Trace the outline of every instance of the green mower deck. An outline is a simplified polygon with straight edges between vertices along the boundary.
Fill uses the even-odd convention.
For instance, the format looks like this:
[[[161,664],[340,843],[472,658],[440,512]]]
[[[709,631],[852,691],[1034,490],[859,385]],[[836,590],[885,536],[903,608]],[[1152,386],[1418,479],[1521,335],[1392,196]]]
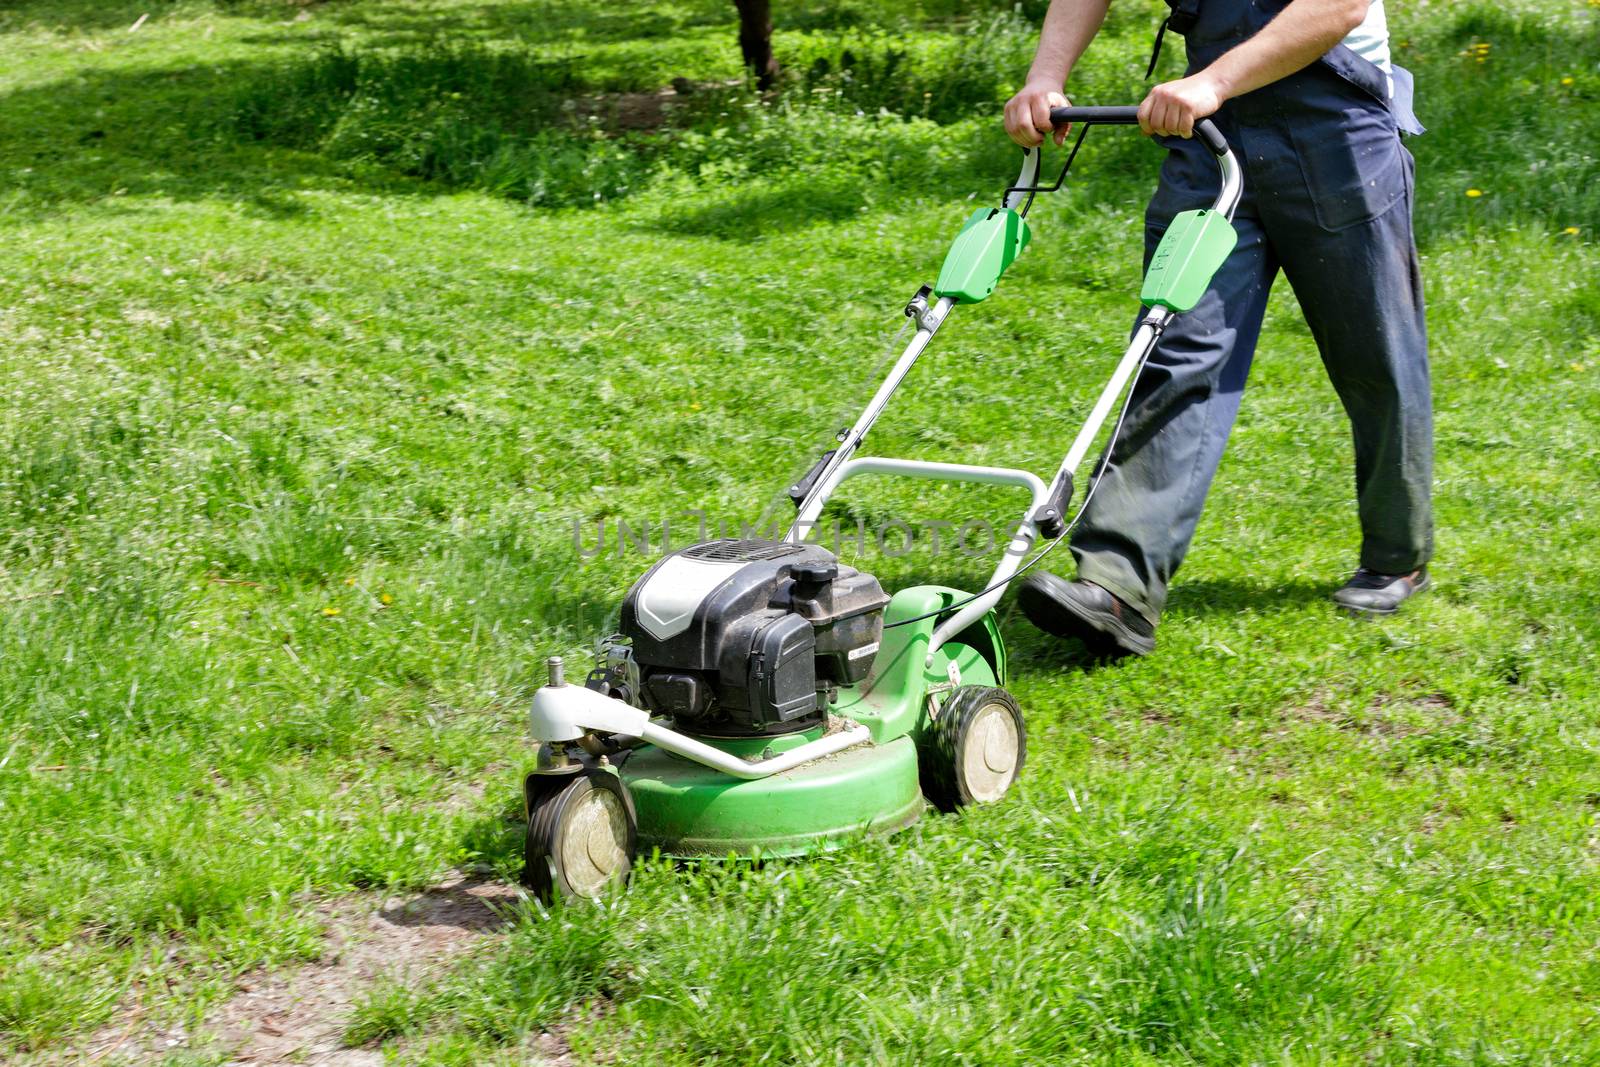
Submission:
[[[638,752],[626,764],[623,775],[634,801],[639,821],[638,847],[642,855],[655,849],[674,857],[745,855],[791,856],[824,849],[865,833],[897,831],[917,821],[923,808],[914,741],[905,736],[885,745],[864,745],[765,779],[742,781],[653,747]]]

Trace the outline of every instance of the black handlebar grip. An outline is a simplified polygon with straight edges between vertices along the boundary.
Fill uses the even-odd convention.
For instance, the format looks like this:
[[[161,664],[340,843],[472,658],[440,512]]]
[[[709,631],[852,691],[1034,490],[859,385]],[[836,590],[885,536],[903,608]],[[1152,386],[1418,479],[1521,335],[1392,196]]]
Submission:
[[[1057,126],[1072,122],[1104,124],[1138,125],[1138,106],[1065,106],[1051,109],[1050,117],[1052,124]]]
[[[1056,126],[1073,122],[1092,124],[1125,125],[1138,125],[1138,107],[1134,106],[1070,106],[1053,108],[1050,113],[1051,123]],[[1195,124],[1194,132],[1213,153],[1221,157],[1229,152],[1229,146],[1217,127],[1208,119],[1202,119]]]
[[[1229,152],[1229,146],[1226,140],[1213,122],[1209,119],[1202,119],[1194,125],[1194,133],[1219,157],[1225,155]]]

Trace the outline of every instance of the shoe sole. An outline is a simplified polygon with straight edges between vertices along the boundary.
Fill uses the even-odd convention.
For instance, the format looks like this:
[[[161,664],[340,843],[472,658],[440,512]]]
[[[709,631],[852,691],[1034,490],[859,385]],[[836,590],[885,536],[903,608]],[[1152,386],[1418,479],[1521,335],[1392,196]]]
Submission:
[[[1360,607],[1346,604],[1335,601],[1340,610],[1350,616],[1358,618],[1387,617],[1398,613],[1403,604],[1429,589],[1432,585],[1431,574],[1421,581],[1404,600],[1392,607],[1385,608],[1373,607]]]
[[[1039,629],[1056,637],[1078,639],[1093,651],[1146,656],[1155,650],[1155,640],[1136,633],[1114,616],[1107,613],[1082,614],[1067,606],[1064,601],[1043,588],[1045,575],[1036,580],[1023,584],[1018,593],[1018,603],[1026,617]],[[1053,581],[1066,585],[1059,578]]]

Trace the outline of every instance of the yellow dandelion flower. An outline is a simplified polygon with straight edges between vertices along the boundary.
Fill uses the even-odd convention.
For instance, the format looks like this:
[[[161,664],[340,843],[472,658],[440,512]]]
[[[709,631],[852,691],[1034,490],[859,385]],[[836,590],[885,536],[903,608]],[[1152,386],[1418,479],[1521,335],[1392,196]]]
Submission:
[[[1465,195],[1469,198],[1478,198],[1484,195],[1482,190],[1475,188],[1469,188],[1465,191]]]
[[[393,595],[387,592],[385,592],[380,594],[380,602],[385,605],[389,605],[394,603],[395,599]]]
[[[1570,369],[1576,372],[1581,372],[1587,369],[1587,365],[1582,362],[1573,362],[1568,365]]]
[[[342,614],[341,608],[333,606],[327,606],[322,609],[321,614],[326,617],[334,617]]]
[[[1575,83],[1575,79],[1570,76],[1561,78],[1559,83],[1563,86],[1571,86]]]
[[[1562,235],[1576,236],[1581,232],[1578,226],[1567,226],[1562,231]]]

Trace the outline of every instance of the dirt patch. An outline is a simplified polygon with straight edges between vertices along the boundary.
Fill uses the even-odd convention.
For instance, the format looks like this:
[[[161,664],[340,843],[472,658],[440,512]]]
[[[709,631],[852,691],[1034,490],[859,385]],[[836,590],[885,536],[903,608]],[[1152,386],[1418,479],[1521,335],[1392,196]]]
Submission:
[[[1329,706],[1322,694],[1318,694],[1308,704],[1288,709],[1287,716],[1303,722],[1326,723],[1339,729],[1374,737],[1403,738],[1457,723],[1461,720],[1452,701],[1444,694],[1432,693],[1417,697],[1378,696],[1372,699],[1363,712],[1359,713],[1338,710]]]
[[[517,898],[517,890],[506,883],[463,877],[410,896],[345,898],[322,906],[328,949],[317,962],[283,970],[253,972],[242,977],[233,996],[211,1012],[195,1033],[142,1025],[134,1012],[96,1036],[86,1058],[110,1063],[155,1062],[184,1048],[225,1051],[231,1064],[312,1063],[324,1067],[375,1067],[385,1062],[382,1053],[372,1049],[344,1047],[343,1034],[353,1004],[381,977],[421,980],[440,972],[463,951],[495,935],[507,925],[506,910]],[[545,1062],[560,1063],[566,1049],[553,1039],[537,1050]]]
[[[686,106],[694,95],[728,90],[741,84],[739,80],[727,81],[693,82],[684,78],[675,78],[671,85],[652,92],[626,92],[602,94],[576,98],[568,103],[574,120],[586,126],[594,125],[609,132],[636,131],[653,131],[669,124],[676,113]]]

